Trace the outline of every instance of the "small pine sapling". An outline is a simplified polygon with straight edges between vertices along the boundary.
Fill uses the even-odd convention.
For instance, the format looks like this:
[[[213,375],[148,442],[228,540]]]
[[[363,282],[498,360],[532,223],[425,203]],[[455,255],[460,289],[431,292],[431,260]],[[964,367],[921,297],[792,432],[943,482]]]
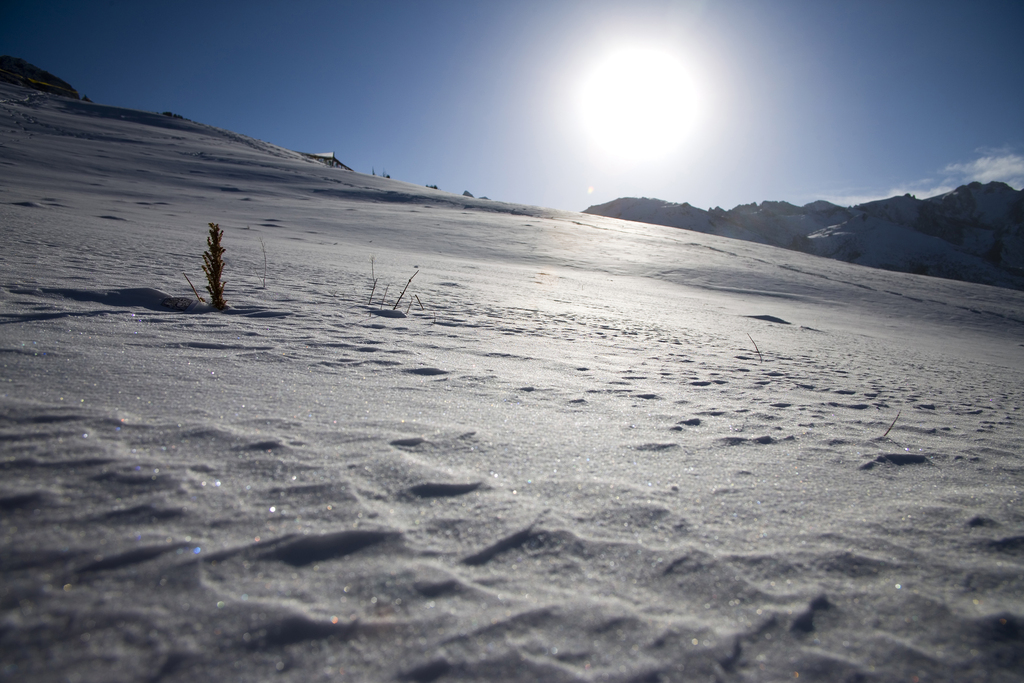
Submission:
[[[208,249],[203,255],[204,263],[203,269],[207,277],[208,283],[206,288],[211,297],[211,304],[219,310],[224,310],[227,305],[223,295],[224,291],[224,284],[221,280],[224,267],[223,257],[224,249],[221,245],[221,239],[224,232],[219,228],[219,224],[209,223],[210,232],[207,239]]]

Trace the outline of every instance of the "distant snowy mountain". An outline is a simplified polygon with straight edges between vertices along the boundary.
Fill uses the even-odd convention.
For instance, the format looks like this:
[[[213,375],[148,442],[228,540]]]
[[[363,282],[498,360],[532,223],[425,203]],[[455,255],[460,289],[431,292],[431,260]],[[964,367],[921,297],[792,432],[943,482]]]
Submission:
[[[975,182],[945,194],[922,200],[906,195],[845,208],[821,200],[800,207],[784,202],[741,205],[727,211],[717,207],[707,212],[685,203],[677,204],[649,198],[622,198],[586,209],[584,213],[668,226],[761,243],[873,267],[1019,289],[1024,289],[1024,193],[998,181],[982,184]]]

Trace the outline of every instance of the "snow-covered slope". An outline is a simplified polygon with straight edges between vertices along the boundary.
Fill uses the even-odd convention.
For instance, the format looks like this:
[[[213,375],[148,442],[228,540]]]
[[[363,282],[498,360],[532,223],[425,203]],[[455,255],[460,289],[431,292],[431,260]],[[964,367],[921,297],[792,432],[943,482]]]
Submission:
[[[1002,182],[972,183],[945,195],[919,200],[908,195],[845,208],[821,200],[799,207],[783,202],[742,205],[728,211],[716,208],[706,212],[686,204],[675,204],[654,199],[622,198],[586,209],[587,213],[663,225],[763,243],[868,266],[1020,289],[1024,286],[1024,191],[1017,191]]]
[[[83,103],[0,84],[0,676],[10,681],[769,681],[1016,681],[1024,664],[1024,537],[1021,392],[1024,381],[1024,292],[865,268],[745,241],[596,216],[474,199],[328,167],[268,143],[176,118]],[[181,273],[200,283],[207,222],[225,229],[227,311],[184,313],[162,301],[193,296]]]

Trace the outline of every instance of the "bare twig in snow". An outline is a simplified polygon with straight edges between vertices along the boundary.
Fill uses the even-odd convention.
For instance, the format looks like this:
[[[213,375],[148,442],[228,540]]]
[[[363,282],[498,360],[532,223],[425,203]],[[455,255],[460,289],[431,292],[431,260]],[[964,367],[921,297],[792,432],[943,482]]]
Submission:
[[[396,310],[406,291],[413,278],[418,274],[418,270],[413,273],[413,275],[409,279],[405,287],[404,287],[393,308],[393,310]]]
[[[763,357],[756,344],[748,332],[748,337],[751,341],[754,346],[755,350],[757,353],[761,362],[763,363]]]
[[[901,412],[901,410],[898,412],[896,417],[890,425],[889,427],[883,435],[882,439],[886,438],[900,416]]]
[[[193,284],[191,282],[187,275],[183,271],[183,275],[189,284],[196,296],[198,301],[205,303],[205,299],[199,295]]]
[[[266,288],[267,262],[267,256],[264,242],[261,235],[257,237],[261,245],[262,250],[264,258],[264,270],[262,278],[262,288]]]

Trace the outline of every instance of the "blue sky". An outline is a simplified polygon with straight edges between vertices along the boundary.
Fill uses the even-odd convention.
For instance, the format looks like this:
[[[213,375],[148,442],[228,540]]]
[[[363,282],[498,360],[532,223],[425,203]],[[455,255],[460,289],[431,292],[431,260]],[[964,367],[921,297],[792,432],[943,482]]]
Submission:
[[[971,180],[1001,180],[1021,189],[1024,177],[1024,4],[1018,0],[962,2],[815,2],[802,0],[691,2],[518,1],[514,2],[256,2],[61,2],[5,0],[0,9],[0,53],[20,57],[59,76],[98,103],[174,113],[300,151],[331,151],[357,171],[386,170],[393,178],[496,199],[575,210],[623,196],[656,197],[707,208],[776,199],[801,204],[823,197],[843,204],[907,192],[927,197]],[[586,125],[581,89],[611,54],[639,48],[667,57],[685,69],[693,116],[680,143],[643,159],[609,149]],[[638,91],[627,83],[604,83],[609,105],[628,96],[641,122],[677,85]]]

